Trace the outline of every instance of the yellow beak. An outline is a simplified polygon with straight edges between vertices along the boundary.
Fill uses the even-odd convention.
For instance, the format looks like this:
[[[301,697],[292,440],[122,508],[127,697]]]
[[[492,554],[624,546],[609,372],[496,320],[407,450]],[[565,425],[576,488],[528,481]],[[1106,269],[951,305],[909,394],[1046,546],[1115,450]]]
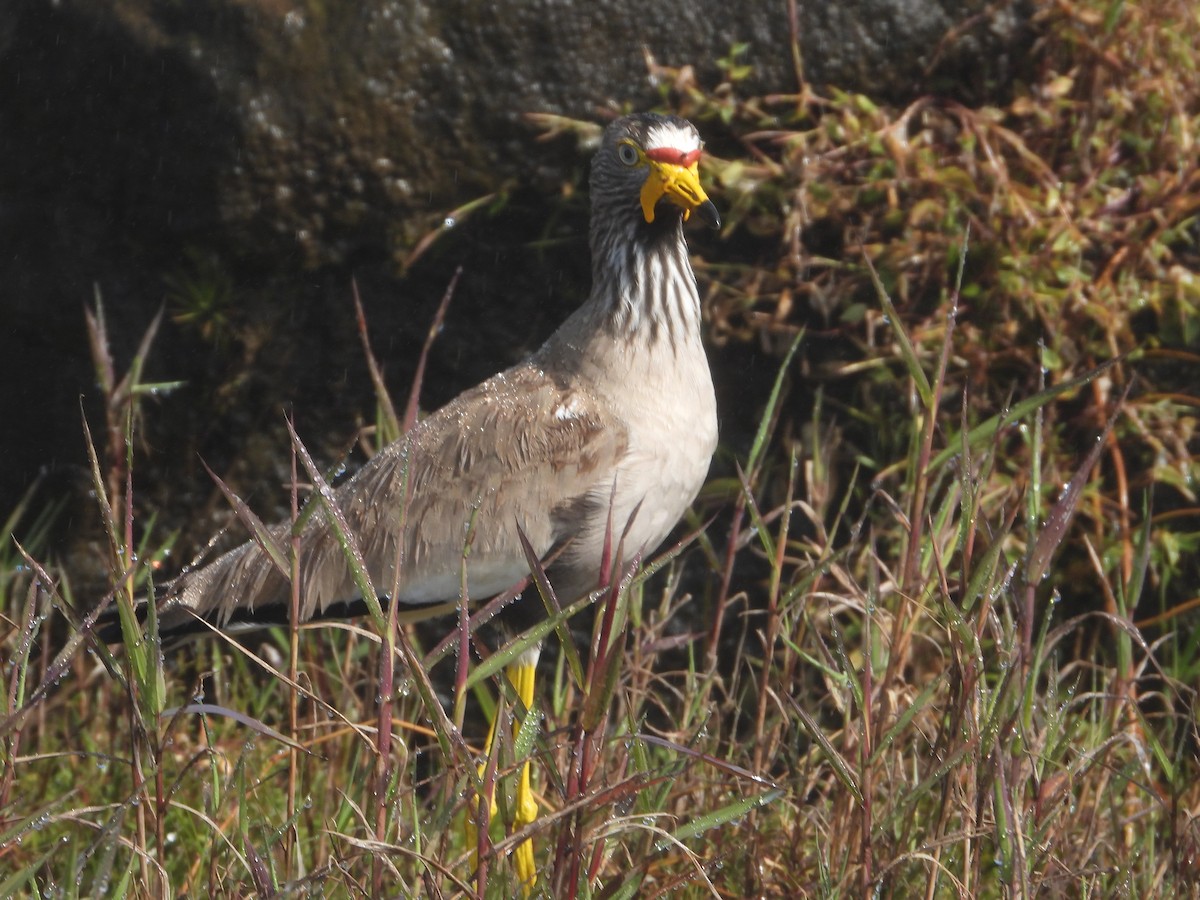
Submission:
[[[644,219],[649,223],[655,220],[655,208],[660,199],[665,198],[682,209],[684,221],[688,220],[692,212],[698,212],[701,218],[714,227],[720,227],[720,218],[716,209],[701,186],[698,171],[698,159],[689,165],[648,158],[649,173],[641,191],[640,198]]]

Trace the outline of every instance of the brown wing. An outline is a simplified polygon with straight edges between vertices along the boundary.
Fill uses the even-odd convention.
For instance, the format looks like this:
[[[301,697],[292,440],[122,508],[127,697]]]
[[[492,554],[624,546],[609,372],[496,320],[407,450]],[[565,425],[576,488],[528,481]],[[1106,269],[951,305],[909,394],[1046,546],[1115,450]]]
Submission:
[[[334,494],[359,545],[376,592],[406,603],[427,603],[457,599],[468,530],[473,530],[466,565],[468,592],[479,600],[507,588],[529,572],[517,537],[517,522],[542,557],[571,534],[584,510],[606,502],[613,474],[627,446],[625,429],[610,411],[581,390],[565,387],[529,363],[504,372],[463,394],[418,425],[406,438],[389,445]],[[172,593],[174,603],[221,622],[241,613],[289,602],[288,581],[272,567],[261,547],[251,541],[181,579]],[[301,538],[301,617],[306,619],[358,595],[342,550],[319,511]],[[170,608],[165,607],[164,631],[172,626]]]

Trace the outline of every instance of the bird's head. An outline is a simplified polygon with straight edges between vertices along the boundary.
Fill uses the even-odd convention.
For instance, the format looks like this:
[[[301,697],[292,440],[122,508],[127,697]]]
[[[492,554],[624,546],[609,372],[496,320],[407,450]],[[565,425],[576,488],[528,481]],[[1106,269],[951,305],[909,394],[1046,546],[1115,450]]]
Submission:
[[[593,205],[603,197],[626,199],[636,196],[641,215],[646,223],[652,223],[675,207],[686,221],[693,212],[712,227],[720,227],[720,219],[715,207],[699,183],[698,166],[703,144],[695,127],[683,118],[646,113],[627,116],[615,121],[607,127],[593,164],[592,177]]]

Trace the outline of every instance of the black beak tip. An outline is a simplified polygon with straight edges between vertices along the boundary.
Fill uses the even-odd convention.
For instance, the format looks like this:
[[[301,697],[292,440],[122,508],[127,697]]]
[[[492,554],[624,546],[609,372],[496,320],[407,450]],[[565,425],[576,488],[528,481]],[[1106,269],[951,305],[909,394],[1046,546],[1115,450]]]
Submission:
[[[702,220],[712,228],[717,229],[721,228],[721,219],[716,207],[711,200],[707,199],[696,208],[696,212]]]

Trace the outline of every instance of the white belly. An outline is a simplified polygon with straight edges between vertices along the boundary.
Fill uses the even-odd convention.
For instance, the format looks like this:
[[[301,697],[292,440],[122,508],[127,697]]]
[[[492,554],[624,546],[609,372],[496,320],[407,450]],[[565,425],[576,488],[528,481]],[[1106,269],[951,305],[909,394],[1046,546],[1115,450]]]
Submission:
[[[658,547],[691,505],[706,479],[717,442],[717,423],[714,393],[706,357],[697,340],[695,348],[679,348],[679,357],[666,360],[653,353],[642,354],[630,377],[623,380],[624,388],[619,407],[629,433],[629,451],[618,469],[613,515],[614,546],[626,526],[625,549],[626,560],[638,553],[648,556]],[[605,522],[594,523],[585,539],[598,560],[603,540]],[[605,507],[612,486],[605,487]]]

